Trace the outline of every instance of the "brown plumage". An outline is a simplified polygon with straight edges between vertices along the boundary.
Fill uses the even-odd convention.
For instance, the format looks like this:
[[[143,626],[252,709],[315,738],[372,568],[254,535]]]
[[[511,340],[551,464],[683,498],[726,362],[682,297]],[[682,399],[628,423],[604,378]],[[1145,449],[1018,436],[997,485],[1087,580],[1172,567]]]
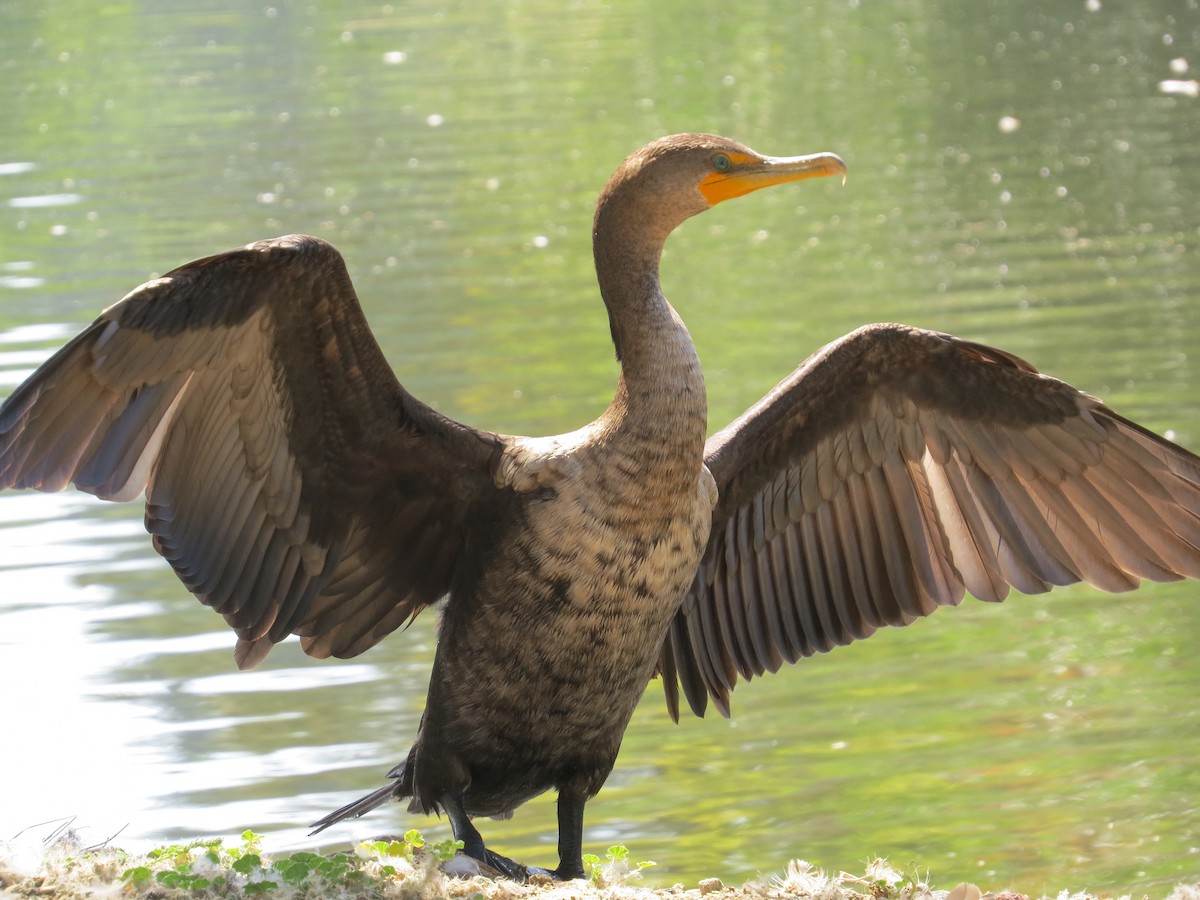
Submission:
[[[741,418],[708,440],[705,386],[691,338],[658,286],[659,253],[672,229],[715,203],[772,184],[846,171],[837,156],[769,159],[722,137],[690,134],[659,139],[626,159],[600,195],[594,233],[596,269],[622,371],[615,398],[602,417],[575,432],[550,438],[521,438],[479,431],[449,420],[411,396],[393,376],[366,324],[339,253],[317,238],[291,235],[190,263],[133,291],[41,367],[0,407],[0,486],[59,490],[69,482],[109,500],[147,495],[147,530],[186,586],[236,629],[238,666],[251,667],[289,633],[313,656],[354,657],[442,597],[447,598],[425,712],[415,744],[386,786],[317,822],[320,829],[397,797],[447,814],[467,853],[520,877],[526,870],[485,847],[471,817],[503,814],[550,787],[559,791],[559,878],[580,875],[583,805],[604,783],[637,700],[654,673],[662,674],[671,715],[679,717],[679,686],[697,715],[712,701],[725,714],[735,682],[960,602],[966,592],[998,602],[1012,586],[1031,593],[1082,580],[1113,591],[1200,574],[1200,459],[1010,355],[943,334],[895,325],[869,325],[818,351]]]

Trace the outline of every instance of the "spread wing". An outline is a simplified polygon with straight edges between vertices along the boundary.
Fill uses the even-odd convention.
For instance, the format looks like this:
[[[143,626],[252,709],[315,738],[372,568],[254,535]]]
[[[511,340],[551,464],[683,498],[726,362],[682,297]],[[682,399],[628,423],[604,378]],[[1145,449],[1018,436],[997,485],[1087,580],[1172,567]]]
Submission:
[[[56,491],[70,482],[105,499],[128,500],[146,493],[146,524],[155,546],[198,599],[220,612],[239,635],[236,658],[240,667],[257,665],[274,643],[295,632],[311,656],[358,655],[447,592],[475,524],[497,492],[490,474],[502,448],[500,437],[462,427],[414,399],[395,379],[365,321],[339,252],[318,238],[289,235],[190,263],[131,292],[49,360],[0,406],[0,486]]]
[[[776,671],[782,664],[864,638],[883,625],[902,626],[971,594],[985,601],[1002,601],[1011,586],[1027,594],[1082,580],[1109,591],[1131,590],[1144,578],[1163,582],[1200,576],[1200,458],[1119,416],[1094,399],[1008,354],[937,333],[896,325],[867,326],[823,348],[732,425],[710,438],[705,455],[720,492],[709,543],[692,586],[670,628],[659,663],[672,716],[678,717],[679,683],[696,715],[703,715],[709,698],[728,716],[730,692],[737,680]]]

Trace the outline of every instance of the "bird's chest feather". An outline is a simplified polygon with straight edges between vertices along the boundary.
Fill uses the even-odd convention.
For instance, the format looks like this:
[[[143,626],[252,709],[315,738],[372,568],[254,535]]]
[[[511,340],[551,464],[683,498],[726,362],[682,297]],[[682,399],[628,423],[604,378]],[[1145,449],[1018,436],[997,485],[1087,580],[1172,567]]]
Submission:
[[[523,460],[518,453],[509,477],[522,500],[519,517],[497,544],[486,583],[480,585],[482,607],[501,610],[562,645],[578,649],[588,631],[602,627],[624,631],[626,642],[636,647],[642,642],[629,631],[651,632],[645,640],[656,642],[693,576],[709,532],[716,488],[701,461],[702,431],[698,440],[675,446],[661,439],[614,441],[572,452],[569,444],[552,453],[539,446]],[[577,437],[586,446],[590,435],[586,429]]]
[[[545,621],[546,637],[583,652],[592,640],[608,646],[608,658],[622,658],[621,646],[640,656],[646,644],[657,645],[669,619],[694,573],[709,532],[712,506],[706,487],[697,476],[689,491],[671,495],[614,490],[610,484],[585,481],[563,483],[552,496],[527,506],[527,526],[519,541],[531,559],[525,606]]]
[[[576,470],[547,480],[527,497],[520,518],[497,545],[485,565],[469,603],[452,603],[442,627],[438,664],[454,670],[441,673],[443,686],[462,693],[460,710],[487,705],[490,723],[504,723],[502,730],[538,730],[553,720],[556,734],[580,741],[616,741],[653,671],[665,630],[692,578],[709,531],[715,490],[706,469],[696,471],[689,489],[670,496],[638,496],[602,478],[597,481]],[[481,721],[469,711],[462,719],[474,731]],[[461,689],[468,685],[487,685],[486,695]]]

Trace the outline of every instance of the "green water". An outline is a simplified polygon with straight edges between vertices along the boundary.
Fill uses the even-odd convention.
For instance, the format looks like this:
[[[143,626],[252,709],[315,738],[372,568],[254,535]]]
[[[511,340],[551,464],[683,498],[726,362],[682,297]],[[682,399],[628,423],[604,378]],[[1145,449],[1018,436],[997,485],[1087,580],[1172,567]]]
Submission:
[[[287,231],[315,232],[342,248],[380,342],[409,390],[456,418],[505,432],[550,433],[580,426],[607,405],[616,372],[590,265],[590,218],[595,195],[622,156],[660,133],[722,131],[771,154],[836,150],[851,167],[844,189],[832,179],[758,193],[688,223],[667,247],[663,285],[691,326],[706,367],[714,428],[736,416],[817,346],[867,321],[902,320],[1004,347],[1193,448],[1200,447],[1200,98],[1161,91],[1159,82],[1199,77],[1200,13],[1194,0],[1152,3],[918,2],[686,2],[278,3],[80,3],[0,3],[0,395],[92,316],[149,276],[201,255]],[[1039,894],[1069,888],[1164,895],[1171,884],[1200,877],[1200,661],[1200,588],[1192,582],[1112,597],[1078,589],[955,610],[737,689],[732,720],[668,722],[658,685],[650,685],[608,786],[588,807],[587,850],[623,840],[660,885],[714,874],[734,883],[801,857],[828,869],[854,869],[876,853],[923,868],[944,888],[964,878]],[[424,697],[433,617],[349,663],[314,663],[286,644],[256,673],[236,673],[221,620],[191,600],[148,546],[138,505],[112,506],[72,495],[0,495],[0,680],[6,724],[0,836],[66,814],[95,841],[126,825],[118,844],[265,830],[270,848],[311,846],[302,825],[373,786],[410,745]],[[495,847],[532,863],[554,862],[554,807],[549,796],[482,830]],[[439,835],[446,827],[394,808],[328,836],[332,842],[417,826]]]

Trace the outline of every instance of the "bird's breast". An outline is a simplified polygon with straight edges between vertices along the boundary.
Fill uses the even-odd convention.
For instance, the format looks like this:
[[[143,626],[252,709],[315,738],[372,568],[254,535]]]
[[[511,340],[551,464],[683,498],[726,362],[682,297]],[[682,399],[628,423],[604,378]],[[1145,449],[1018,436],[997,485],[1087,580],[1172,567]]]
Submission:
[[[601,757],[614,757],[626,724],[653,671],[666,628],[694,574],[710,528],[714,491],[709,474],[697,460],[688,488],[667,496],[618,489],[612,472],[598,473],[583,461],[568,474],[550,478],[524,500],[519,518],[487,556],[471,598],[453,599],[444,620],[435,679],[443,689],[459,696],[442,706],[457,722],[445,722],[450,740],[459,746],[475,743],[493,753],[499,745],[512,754],[533,753],[549,733],[557,747],[588,747]]]
[[[632,472],[619,466],[589,479],[587,466],[526,506],[526,526],[515,538],[519,558],[527,563],[513,567],[518,583],[509,596],[539,621],[529,623],[551,647],[584,654],[596,665],[640,667],[641,658],[655,651],[668,621],[692,579],[711,525],[712,494],[702,466],[692,471],[691,484],[673,494],[638,483]]]

